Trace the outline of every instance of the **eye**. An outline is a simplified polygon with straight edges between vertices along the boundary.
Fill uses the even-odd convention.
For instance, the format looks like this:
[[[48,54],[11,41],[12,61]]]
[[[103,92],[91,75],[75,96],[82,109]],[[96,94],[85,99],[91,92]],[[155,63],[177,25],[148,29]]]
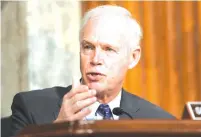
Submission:
[[[115,51],[115,50],[109,47],[105,47],[107,48],[104,50],[109,51],[111,52],[112,51],[116,52]]]
[[[87,44],[83,46],[85,48],[83,49],[89,50],[93,50],[94,48],[95,47],[89,44]]]

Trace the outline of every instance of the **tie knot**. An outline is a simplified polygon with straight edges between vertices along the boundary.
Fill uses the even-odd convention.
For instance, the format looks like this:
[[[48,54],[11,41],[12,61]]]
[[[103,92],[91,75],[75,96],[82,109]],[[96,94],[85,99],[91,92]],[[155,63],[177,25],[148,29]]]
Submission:
[[[100,106],[99,104],[98,110],[97,108],[96,115],[97,113],[103,116],[103,119],[112,119],[113,118],[111,110],[109,106],[110,105],[105,104],[101,104]]]

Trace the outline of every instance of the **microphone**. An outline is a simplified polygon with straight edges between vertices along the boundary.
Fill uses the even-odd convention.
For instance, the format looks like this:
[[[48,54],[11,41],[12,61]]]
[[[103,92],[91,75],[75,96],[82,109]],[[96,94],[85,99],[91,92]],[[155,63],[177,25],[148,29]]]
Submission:
[[[133,118],[129,113],[125,112],[122,108],[118,107],[114,108],[112,112],[114,112],[112,113],[118,116],[123,115],[121,114],[126,114],[130,119],[134,119]]]

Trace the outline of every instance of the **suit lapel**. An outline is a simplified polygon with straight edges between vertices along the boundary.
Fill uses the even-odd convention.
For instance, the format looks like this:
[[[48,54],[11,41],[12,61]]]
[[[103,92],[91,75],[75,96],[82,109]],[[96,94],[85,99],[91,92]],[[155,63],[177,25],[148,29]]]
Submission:
[[[53,113],[54,119],[55,121],[58,116],[61,106],[62,99],[59,99],[59,100],[56,107],[54,112]]]
[[[134,97],[135,96],[129,93],[123,89],[122,90],[122,96],[120,104],[120,106],[124,111],[128,113],[134,118],[135,118],[135,114],[139,111],[140,111],[140,108],[137,102],[138,102],[136,98]],[[127,115],[123,114],[121,116],[120,114],[120,119],[128,119],[129,117]]]

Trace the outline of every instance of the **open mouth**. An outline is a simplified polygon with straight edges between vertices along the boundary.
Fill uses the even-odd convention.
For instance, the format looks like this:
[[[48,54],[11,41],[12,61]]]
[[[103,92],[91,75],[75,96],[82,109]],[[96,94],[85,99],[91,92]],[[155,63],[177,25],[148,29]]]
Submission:
[[[90,75],[95,76],[98,75],[104,75],[102,73],[92,72],[87,74]]]
[[[87,73],[87,78],[91,81],[97,81],[103,78],[104,76],[104,74],[96,72],[89,72],[91,73]]]

